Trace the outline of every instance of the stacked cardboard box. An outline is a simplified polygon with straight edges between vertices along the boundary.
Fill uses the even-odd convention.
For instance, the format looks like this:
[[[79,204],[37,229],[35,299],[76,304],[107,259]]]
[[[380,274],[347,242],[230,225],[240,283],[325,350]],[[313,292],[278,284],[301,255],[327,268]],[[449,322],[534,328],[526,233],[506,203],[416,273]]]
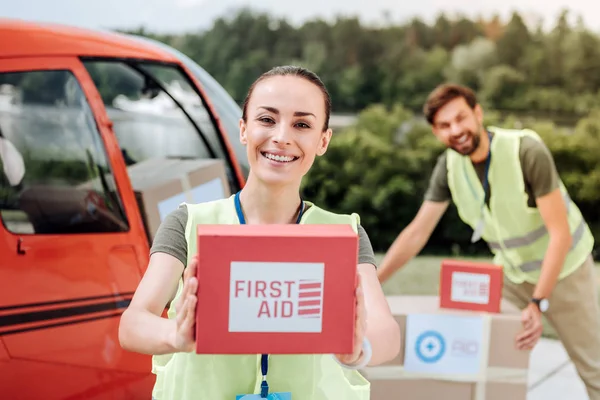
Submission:
[[[457,309],[495,313],[500,312],[503,286],[503,267],[490,263],[447,259],[442,261],[440,272],[440,304],[441,308]]]
[[[169,213],[173,211],[183,202],[198,203],[215,200],[227,197],[231,194],[223,161],[216,159],[192,159],[194,160],[157,158],[147,160],[133,165],[127,168],[128,174],[140,208],[148,236],[152,242],[159,225]]]
[[[503,299],[499,313],[491,313],[441,308],[439,296],[388,296],[388,303],[401,328],[403,343],[400,353],[395,359],[381,366],[365,368],[362,372],[371,383],[371,400],[428,400],[433,399],[456,400],[525,400],[527,391],[527,376],[530,352],[516,350],[515,337],[522,330],[521,311]]]

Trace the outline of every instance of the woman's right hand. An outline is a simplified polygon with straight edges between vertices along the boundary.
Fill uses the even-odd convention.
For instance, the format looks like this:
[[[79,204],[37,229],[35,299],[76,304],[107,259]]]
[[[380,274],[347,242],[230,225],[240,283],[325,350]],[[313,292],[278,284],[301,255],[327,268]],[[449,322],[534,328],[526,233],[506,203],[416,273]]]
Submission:
[[[184,271],[183,278],[183,287],[182,292],[176,302],[175,307],[176,312],[175,325],[172,343],[177,352],[190,352],[194,350],[195,346],[195,332],[196,312],[198,281],[196,277],[196,272],[198,260],[195,256]]]

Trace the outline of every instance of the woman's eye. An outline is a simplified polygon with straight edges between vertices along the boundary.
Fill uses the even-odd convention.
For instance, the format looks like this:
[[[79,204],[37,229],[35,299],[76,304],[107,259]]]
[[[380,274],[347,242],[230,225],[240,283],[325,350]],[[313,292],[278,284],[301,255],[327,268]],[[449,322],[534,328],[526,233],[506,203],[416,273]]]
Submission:
[[[267,117],[263,117],[259,118],[259,120],[260,122],[269,124],[274,122],[271,118]]]
[[[301,122],[297,124],[298,127],[302,129],[306,129],[310,128],[310,126],[304,123]]]

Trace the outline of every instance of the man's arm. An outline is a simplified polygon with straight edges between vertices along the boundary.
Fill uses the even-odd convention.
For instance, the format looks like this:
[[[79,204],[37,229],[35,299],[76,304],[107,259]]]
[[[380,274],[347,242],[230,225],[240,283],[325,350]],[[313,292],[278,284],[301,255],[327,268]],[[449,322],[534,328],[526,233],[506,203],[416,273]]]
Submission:
[[[542,263],[541,274],[533,294],[537,298],[545,298],[549,297],[555,285],[572,242],[568,220],[566,205],[559,186],[559,178],[552,154],[543,142],[530,138],[524,137],[521,143],[520,157],[525,180],[531,188],[538,209],[548,231],[550,240]]]
[[[540,276],[533,293],[533,298],[548,298],[554,288],[568,252],[571,246],[572,240],[568,223],[566,205],[559,187],[544,195],[536,198],[536,203],[549,234],[549,243],[542,264]],[[532,350],[542,334],[543,328],[541,313],[537,306],[530,302],[522,312],[523,329],[516,337],[517,348],[521,350]]]
[[[424,201],[412,222],[400,233],[388,251],[377,271],[379,280],[382,283],[391,276],[407,262],[419,253],[425,245],[439,221],[445,212],[451,199],[451,194],[447,180],[446,152],[443,152],[438,158],[429,181],[429,186],[424,197]]]
[[[549,244],[546,250],[542,264],[540,277],[533,293],[534,298],[548,298],[556,284],[559,275],[572,242],[567,216],[567,208],[560,189],[558,175],[553,158],[548,148],[542,142],[526,137],[521,142],[520,158],[525,180],[531,189],[538,209],[549,234]],[[531,303],[522,311],[523,330],[516,337],[517,348],[523,350],[531,350],[540,338],[543,330],[541,312],[535,304]]]
[[[541,197],[536,198],[537,206],[547,228],[549,236],[549,243],[542,264],[540,277],[533,293],[533,297],[538,298],[548,298],[554,288],[568,252],[572,243],[572,239],[568,222],[566,205],[559,187],[548,194]]]
[[[419,210],[417,214],[410,224],[402,231],[393,243],[382,261],[377,273],[380,282],[382,283],[392,276],[399,269],[420,252],[429,239],[433,231],[449,205],[449,201],[437,202],[425,200]]]

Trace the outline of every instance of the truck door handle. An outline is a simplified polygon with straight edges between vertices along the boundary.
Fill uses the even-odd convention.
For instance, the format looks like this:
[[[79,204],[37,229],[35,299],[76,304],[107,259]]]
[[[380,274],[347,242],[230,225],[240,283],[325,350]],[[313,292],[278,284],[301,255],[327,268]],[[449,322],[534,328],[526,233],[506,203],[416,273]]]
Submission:
[[[22,238],[19,238],[17,242],[17,254],[20,255],[25,255],[28,248],[23,246],[22,244],[23,240]]]

